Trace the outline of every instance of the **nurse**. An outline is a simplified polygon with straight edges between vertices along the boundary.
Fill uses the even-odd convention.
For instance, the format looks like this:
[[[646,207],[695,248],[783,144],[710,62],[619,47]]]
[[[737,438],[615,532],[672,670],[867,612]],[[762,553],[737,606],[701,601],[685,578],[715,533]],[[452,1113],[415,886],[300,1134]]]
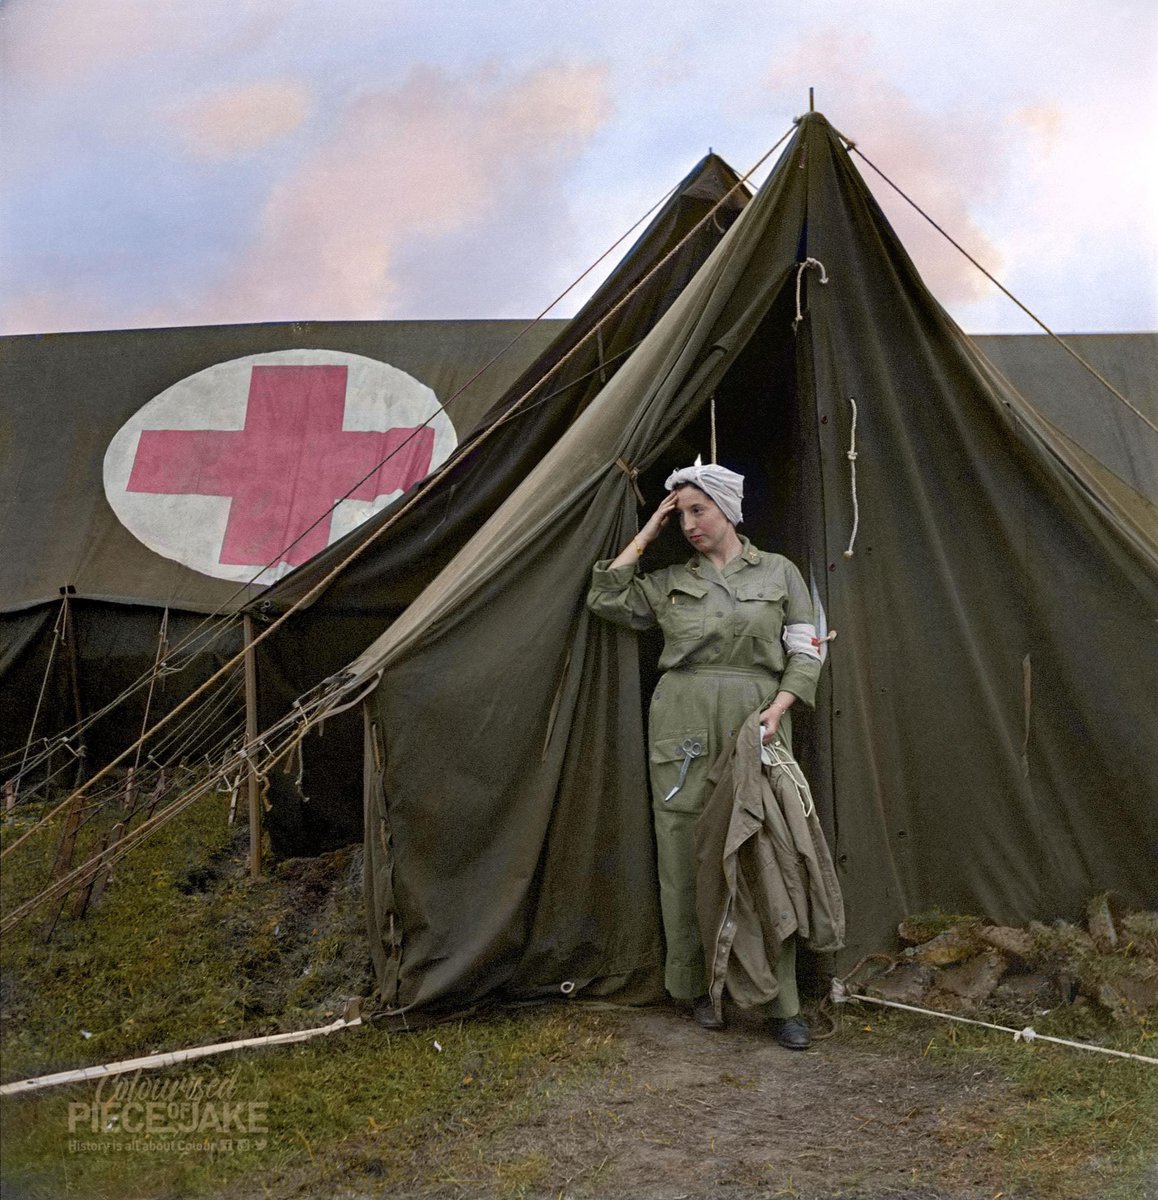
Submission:
[[[759,708],[765,743],[777,737],[791,747],[791,709],[798,699],[812,706],[822,661],[815,642],[813,602],[799,570],[785,557],[758,549],[736,529],[742,521],[743,476],[716,464],[697,464],[672,473],[665,482],[666,496],[638,534],[616,557],[595,564],[587,604],[594,615],[638,631],[658,626],[665,641],[658,665],[662,673],[651,700],[649,715],[650,780],[657,842],[661,908],[666,942],[665,985],[672,997],[690,1004],[697,1022],[706,1028],[721,1027],[707,994],[707,978],[696,913],[693,831],[708,794],[708,768],[747,716]],[[775,969],[779,992],[772,1009],[778,1042],[791,1049],[807,1048],[811,1036],[799,1013],[794,937],[786,940]],[[648,548],[673,518],[696,553],[686,564],[643,573],[641,567]]]

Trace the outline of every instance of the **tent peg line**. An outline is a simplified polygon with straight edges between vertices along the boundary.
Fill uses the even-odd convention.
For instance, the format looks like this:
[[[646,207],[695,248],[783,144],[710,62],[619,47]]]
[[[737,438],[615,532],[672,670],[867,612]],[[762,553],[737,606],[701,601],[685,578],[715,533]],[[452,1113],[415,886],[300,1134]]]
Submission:
[[[294,1044],[362,1025],[363,1019],[360,1014],[348,1018],[342,1017],[328,1025],[309,1029],[262,1036],[163,1053],[91,1067],[77,1069],[16,1081],[0,1086],[0,1096],[27,1094],[51,1087],[112,1077],[129,1073],[162,1068],[238,1050],[268,1046]]]
[[[988,1022],[866,995],[851,991],[843,979],[833,978],[829,998],[835,1004],[857,1001],[985,1028],[1012,1035],[1015,1042],[1019,1041],[1027,1044],[1037,1041],[1043,1041],[1078,1049],[1134,1060],[1158,1067],[1158,1058],[1113,1049],[1037,1033],[1033,1028],[1028,1026],[1020,1030]]]

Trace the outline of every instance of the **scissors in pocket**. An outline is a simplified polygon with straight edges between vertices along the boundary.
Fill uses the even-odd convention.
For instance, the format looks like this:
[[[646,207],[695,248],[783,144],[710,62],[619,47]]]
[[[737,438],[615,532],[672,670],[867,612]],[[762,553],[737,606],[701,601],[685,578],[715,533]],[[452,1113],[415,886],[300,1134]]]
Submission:
[[[684,757],[676,784],[663,799],[662,803],[666,806],[681,789],[684,783],[692,760],[702,755],[704,751],[703,743],[697,739],[687,738],[677,747]]]

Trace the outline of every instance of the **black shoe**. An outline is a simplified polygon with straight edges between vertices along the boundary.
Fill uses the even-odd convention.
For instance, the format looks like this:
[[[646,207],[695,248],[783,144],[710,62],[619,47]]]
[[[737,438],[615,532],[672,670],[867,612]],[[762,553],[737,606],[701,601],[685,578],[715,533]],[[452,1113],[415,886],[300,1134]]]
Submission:
[[[811,1041],[809,1026],[798,1016],[793,1018],[773,1020],[772,1026],[776,1040],[781,1047],[793,1050],[803,1050],[809,1048]]]
[[[710,996],[705,994],[693,1001],[693,1017],[697,1024],[704,1029],[719,1030],[725,1028],[725,1023],[723,1019],[717,1016]]]

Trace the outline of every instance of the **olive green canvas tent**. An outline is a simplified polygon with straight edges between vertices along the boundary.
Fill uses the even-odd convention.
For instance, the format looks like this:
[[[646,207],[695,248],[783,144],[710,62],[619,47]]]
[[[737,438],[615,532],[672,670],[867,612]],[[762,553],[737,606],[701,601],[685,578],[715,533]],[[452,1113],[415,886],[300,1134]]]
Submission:
[[[79,721],[89,722],[73,749],[87,747],[90,766],[118,751],[139,736],[147,711],[152,720],[193,689],[242,644],[238,620],[189,639],[210,613],[235,613],[271,581],[260,570],[365,473],[354,464],[347,479],[329,479],[313,513],[278,512],[278,494],[245,496],[259,516],[270,558],[230,564],[225,573],[211,555],[184,554],[203,524],[156,491],[159,486],[188,491],[198,482],[139,483],[138,495],[118,494],[109,460],[118,444],[140,453],[140,439],[158,434],[133,425],[170,423],[188,440],[194,431],[240,429],[246,418],[244,382],[255,363],[292,362],[291,371],[333,371],[335,362],[402,375],[427,411],[453,398],[447,425],[463,437],[558,332],[558,325],[530,328],[521,321],[395,322],[263,324],[14,336],[0,339],[0,482],[6,499],[0,507],[0,754],[8,753],[0,778],[27,761],[21,750],[30,740],[42,746]],[[303,436],[288,459],[283,445],[275,468],[279,479],[309,481],[318,477],[318,440]],[[151,671],[159,653],[180,659],[182,670],[166,673],[93,724],[91,717]],[[126,504],[130,521],[150,502],[169,520],[165,531],[146,512],[144,528],[131,529],[113,502]],[[260,455],[249,445],[237,474],[253,477]],[[208,501],[231,512],[229,499],[219,494]],[[159,405],[168,407],[151,423],[143,417]],[[170,463],[165,474],[183,473]]]
[[[808,115],[758,195],[635,353],[511,495],[381,637],[312,700],[312,717],[363,698],[368,921],[381,994],[391,1007],[461,1005],[487,995],[658,995],[660,954],[643,717],[657,647],[590,618],[583,605],[591,564],[623,547],[659,497],[666,471],[710,450],[713,418],[719,459],[747,475],[746,529],[756,544],[789,554],[813,582],[836,638],[813,719],[797,723],[798,747],[830,834],[850,919],[845,964],[890,941],[898,917],[937,906],[1012,921],[1076,911],[1090,893],[1111,887],[1134,901],[1153,902],[1158,834],[1155,656],[1158,633],[1158,531],[1153,504],[1126,482],[1090,467],[1090,455],[1007,383],[929,294],[852,163],[847,145],[819,114]],[[1153,449],[1155,433],[1131,416],[1132,439]],[[676,534],[654,560],[687,555]]]

